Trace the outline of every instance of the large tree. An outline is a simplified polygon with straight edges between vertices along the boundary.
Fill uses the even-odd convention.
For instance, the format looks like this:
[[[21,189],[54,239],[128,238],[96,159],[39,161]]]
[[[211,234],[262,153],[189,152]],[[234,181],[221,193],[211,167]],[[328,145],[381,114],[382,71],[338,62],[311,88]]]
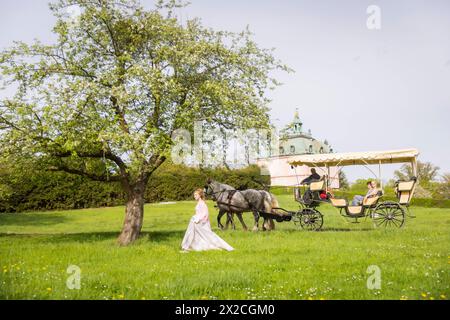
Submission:
[[[422,185],[428,185],[431,181],[435,180],[438,174],[440,168],[434,165],[430,162],[425,162],[417,161],[417,177],[419,181]],[[400,180],[408,180],[414,175],[412,168],[410,164],[404,164],[400,169],[395,171],[394,174],[395,177]]]
[[[153,10],[145,10],[137,1],[119,0],[61,0],[49,6],[58,20],[53,30],[57,40],[51,44],[44,44],[38,41],[32,44],[18,42],[0,54],[3,88],[14,88],[15,92],[0,102],[0,145],[4,157],[13,155],[36,159],[42,168],[64,171],[102,181],[120,181],[128,197],[123,228],[118,240],[123,246],[133,242],[139,235],[143,221],[144,191],[153,172],[163,163],[170,153],[172,132],[180,128],[193,131],[194,120],[202,120],[214,127],[227,129],[265,127],[269,123],[266,90],[278,84],[271,75],[273,70],[289,70],[273,57],[271,50],[260,49],[252,39],[249,30],[238,33],[216,31],[203,27],[197,18],[181,24],[172,14],[177,5],[175,1],[164,3],[160,0]],[[69,9],[76,7],[80,13],[75,20],[68,16]]]

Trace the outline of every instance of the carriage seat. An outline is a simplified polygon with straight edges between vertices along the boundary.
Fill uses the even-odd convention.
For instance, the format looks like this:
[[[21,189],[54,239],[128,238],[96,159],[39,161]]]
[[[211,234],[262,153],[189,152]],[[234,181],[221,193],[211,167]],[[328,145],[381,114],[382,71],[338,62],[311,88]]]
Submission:
[[[347,199],[345,199],[331,198],[330,200],[332,205],[337,208],[341,210],[345,210],[346,214],[350,216],[357,216],[362,215],[364,209],[364,205],[357,206],[353,206],[348,203]]]
[[[316,180],[312,181],[309,185],[309,189],[314,197],[310,200],[312,201],[316,201],[315,200],[319,201],[319,194],[326,189],[325,185],[325,181],[323,178],[320,180]],[[300,189],[300,187],[295,187],[294,190],[294,197],[297,202],[304,203]]]
[[[333,206],[341,210],[343,210],[344,209],[349,216],[358,216],[363,215],[366,209],[374,208],[378,203],[379,199],[382,197],[383,193],[382,191],[378,191],[377,195],[373,197],[367,198],[364,199],[362,205],[356,206],[349,205],[347,199],[331,198],[330,201]]]
[[[411,200],[417,183],[417,179],[416,177],[412,177],[410,181],[404,181],[400,180],[396,182],[395,191],[399,204],[408,206]]]
[[[319,192],[325,190],[325,180],[318,180],[320,181],[315,181],[311,182],[309,188],[311,192]]]

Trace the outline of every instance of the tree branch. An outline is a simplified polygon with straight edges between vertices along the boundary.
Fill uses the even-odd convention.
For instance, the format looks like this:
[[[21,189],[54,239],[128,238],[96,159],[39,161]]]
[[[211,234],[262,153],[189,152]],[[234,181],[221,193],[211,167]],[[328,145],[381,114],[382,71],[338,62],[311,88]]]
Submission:
[[[122,181],[122,177],[117,175],[108,176],[104,175],[98,175],[89,173],[81,170],[70,168],[64,165],[57,165],[59,166],[54,166],[49,168],[48,170],[51,171],[57,171],[84,176],[94,181],[107,182],[120,182]]]
[[[146,172],[146,176],[149,177],[151,176],[153,172],[157,169],[165,162],[166,158],[165,156],[153,155],[148,162],[154,164],[152,164],[150,169]]]
[[[117,98],[113,96],[110,99],[112,103],[116,114],[119,118],[120,125],[122,129],[125,133],[130,134],[129,127],[124,114],[117,102]]]
[[[126,173],[127,166],[119,156],[115,155],[110,151],[103,152],[105,151],[102,150],[97,150],[99,151],[89,152],[76,152],[77,156],[81,157],[82,158],[105,158],[110,160],[117,164],[120,170],[121,168],[122,173]],[[53,153],[51,154],[56,157],[64,158],[72,156],[72,152],[68,151],[67,152]]]

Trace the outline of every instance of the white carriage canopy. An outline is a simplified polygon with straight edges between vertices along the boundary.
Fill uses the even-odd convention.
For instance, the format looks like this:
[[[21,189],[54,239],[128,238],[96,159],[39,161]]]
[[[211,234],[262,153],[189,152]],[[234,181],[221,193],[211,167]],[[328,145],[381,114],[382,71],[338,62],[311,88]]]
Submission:
[[[339,167],[357,165],[361,165],[365,166],[370,165],[375,165],[399,163],[411,163],[413,169],[413,173],[416,174],[416,159],[420,152],[416,149],[404,149],[400,150],[379,151],[365,152],[338,153],[326,154],[318,154],[302,155],[295,157],[289,161],[289,164],[293,166],[300,166],[305,165],[311,167],[328,167],[335,166]]]

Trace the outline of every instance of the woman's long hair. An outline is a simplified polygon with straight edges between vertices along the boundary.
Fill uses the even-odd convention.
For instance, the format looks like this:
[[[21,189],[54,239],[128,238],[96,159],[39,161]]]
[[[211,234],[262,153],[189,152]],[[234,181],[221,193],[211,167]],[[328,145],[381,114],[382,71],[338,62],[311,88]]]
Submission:
[[[199,188],[200,189],[196,189],[195,192],[196,193],[199,195],[202,200],[205,200],[205,194],[203,189]]]

